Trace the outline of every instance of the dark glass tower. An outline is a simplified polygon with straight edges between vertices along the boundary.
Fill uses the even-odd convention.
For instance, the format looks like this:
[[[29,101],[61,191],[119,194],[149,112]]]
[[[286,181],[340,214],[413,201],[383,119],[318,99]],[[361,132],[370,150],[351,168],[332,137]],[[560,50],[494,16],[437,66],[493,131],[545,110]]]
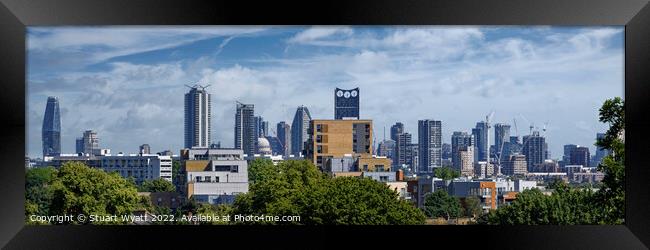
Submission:
[[[43,123],[42,130],[42,134],[43,156],[50,156],[59,155],[61,152],[61,126],[59,105],[58,98],[54,97],[48,97]]]
[[[419,166],[417,170],[418,173],[433,173],[433,168],[442,166],[442,126],[441,121],[433,120],[418,120],[418,133],[419,161],[418,159]]]
[[[242,149],[246,155],[252,156],[256,151],[257,136],[259,131],[256,131],[256,119],[254,115],[254,104],[245,104],[237,102],[236,106],[235,123],[235,141],[234,145],[236,149]]]
[[[297,156],[301,153],[304,148],[304,144],[308,138],[308,130],[309,124],[312,119],[308,109],[304,106],[298,107],[293,120],[291,127],[291,151],[293,155]]]
[[[335,119],[339,120],[344,119],[359,119],[359,88],[349,90],[345,90],[337,88],[335,90]]]

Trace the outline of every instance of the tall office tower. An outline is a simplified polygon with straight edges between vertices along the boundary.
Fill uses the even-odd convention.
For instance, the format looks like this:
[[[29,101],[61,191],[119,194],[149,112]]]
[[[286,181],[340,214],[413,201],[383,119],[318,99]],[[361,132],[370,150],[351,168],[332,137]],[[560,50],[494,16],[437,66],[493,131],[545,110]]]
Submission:
[[[519,154],[515,154],[510,156],[509,156],[507,160],[503,161],[502,162],[502,172],[503,174],[508,176],[519,175],[523,175],[527,174],[527,168],[526,159],[524,155]]]
[[[244,154],[251,155],[255,154],[258,135],[255,124],[254,108],[254,104],[245,104],[238,102],[236,103],[235,126],[235,140],[234,144],[236,149],[243,149]]]
[[[473,176],[474,174],[474,149],[476,149],[472,146],[467,146],[465,147],[459,148],[457,152],[458,158],[458,168],[455,170],[459,171],[462,176]]]
[[[411,160],[412,154],[411,150],[409,150],[409,146],[412,142],[412,135],[409,133],[401,133],[397,135],[396,148],[396,161],[395,166],[400,167],[405,164],[410,167],[414,167]]]
[[[308,109],[304,106],[298,107],[293,120],[291,127],[291,151],[293,155],[297,156],[301,154],[304,148],[304,144],[307,140],[309,135],[308,132],[309,124],[312,119]]]
[[[501,157],[501,161],[503,161],[507,159],[508,158],[503,156],[506,154],[503,154],[504,149],[505,145],[504,144],[509,141],[510,133],[510,125],[501,123],[498,123],[494,125],[494,129],[495,141],[494,148],[496,155],[496,156]]]
[[[211,132],[211,95],[206,90],[207,86],[195,85],[191,87],[189,92],[185,94],[185,148],[199,147],[204,148],[208,148],[210,144]]]
[[[335,119],[339,120],[344,119],[360,119],[359,110],[359,88],[347,90],[336,88],[334,93],[335,103]]]
[[[285,157],[290,155],[291,153],[291,126],[283,121],[277,124],[277,128],[276,135],[279,140],[281,147],[282,147],[281,154],[285,156]]]
[[[51,156],[60,155],[61,151],[61,126],[59,106],[58,97],[48,97],[42,127],[42,144],[43,156]]]
[[[257,138],[264,137],[268,136],[268,122],[263,120],[265,119],[261,116],[256,116],[254,117],[255,137]]]
[[[418,129],[419,159],[418,173],[433,173],[433,167],[440,167],[442,163],[441,155],[442,147],[442,126],[441,121],[431,120],[418,120]]]
[[[534,168],[538,165],[543,164],[546,158],[547,154],[547,145],[544,137],[540,136],[539,131],[533,131],[532,135],[528,135],[524,136],[523,141],[522,153],[525,155],[527,163],[527,170],[530,172],[534,172]]]
[[[148,144],[144,144],[139,147],[139,153],[142,154],[150,154],[151,150],[150,151],[150,146]]]
[[[571,155],[572,151],[576,149],[578,146],[579,145],[572,144],[568,144],[563,146],[563,158],[562,158],[565,165],[572,165],[571,162]]]
[[[581,165],[585,167],[589,167],[590,155],[589,148],[587,147],[576,147],[575,149],[571,151],[570,158],[570,165]]]
[[[452,157],[452,145],[448,143],[443,143],[442,146],[442,158],[443,160],[447,159],[451,161]]]
[[[465,132],[455,131],[457,132],[453,132],[451,139],[452,160],[452,164],[453,168],[459,171],[461,170],[461,166],[462,158],[459,151],[471,152],[466,148],[474,148],[475,144],[474,143],[474,136]],[[470,165],[473,171],[474,162],[472,158],[472,162]],[[474,157],[474,150],[471,150],[472,157]]]
[[[408,147],[408,151],[411,155],[411,163],[410,167],[414,172],[417,167],[419,162],[419,146],[416,142],[415,144],[410,144]]]
[[[597,146],[594,158],[596,164],[599,164],[605,156],[609,155],[610,151],[601,147]],[[597,141],[605,138],[605,133],[597,133],[597,138],[596,136]]]
[[[391,140],[398,141],[398,135],[402,133],[404,133],[404,124],[400,122],[398,122],[391,126],[390,131],[390,136]]]
[[[75,151],[77,154],[82,153],[84,153],[84,144],[83,137],[79,137],[77,138],[76,139],[76,151]]]
[[[93,155],[96,150],[99,150],[99,140],[96,132],[95,132],[91,130],[88,130],[83,133],[83,146],[84,148],[83,153],[86,154]]]
[[[487,136],[488,138],[488,132],[487,123],[481,121],[476,123],[476,128],[472,129],[472,133],[474,137],[476,148],[475,155],[476,161],[487,161],[488,151],[489,150],[488,145]]]

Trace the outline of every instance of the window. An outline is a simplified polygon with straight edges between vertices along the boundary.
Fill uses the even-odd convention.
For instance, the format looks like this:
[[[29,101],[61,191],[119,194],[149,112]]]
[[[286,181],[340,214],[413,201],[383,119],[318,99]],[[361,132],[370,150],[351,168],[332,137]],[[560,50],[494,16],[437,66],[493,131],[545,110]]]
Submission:
[[[368,171],[368,166],[369,165],[365,164],[363,166],[363,171],[367,171],[366,172]]]
[[[206,176],[205,178],[205,182],[211,182],[211,176]]]
[[[388,176],[380,176],[380,181],[383,182],[387,182],[388,180]]]
[[[318,132],[322,132],[322,125],[321,124],[317,124],[316,127],[316,131]]]
[[[375,171],[378,172],[384,172],[385,170],[385,169],[384,165],[376,165]]]
[[[202,176],[196,176],[196,182],[202,182]]]
[[[317,153],[322,153],[322,145],[317,145]]]
[[[217,182],[218,184],[219,180],[219,176],[215,176],[215,182]]]
[[[318,143],[322,143],[322,135],[317,135],[316,138],[316,142]]]
[[[238,173],[238,167],[236,164],[235,166],[231,166],[231,171],[230,172],[234,173]]]

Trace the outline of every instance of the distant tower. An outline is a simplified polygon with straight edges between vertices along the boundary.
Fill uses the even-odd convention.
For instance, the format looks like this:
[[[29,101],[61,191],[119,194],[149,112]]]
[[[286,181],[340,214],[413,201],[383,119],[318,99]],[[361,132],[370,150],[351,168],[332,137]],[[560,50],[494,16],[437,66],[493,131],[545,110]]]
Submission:
[[[431,120],[418,120],[418,132],[419,164],[417,173],[433,173],[433,167],[440,167],[442,164],[442,126],[441,121]]]
[[[457,131],[453,133],[451,139],[451,146],[452,164],[453,168],[460,171],[464,159],[461,156],[461,151],[467,152],[467,153],[471,152],[472,156],[472,161],[471,165],[473,166],[473,162],[474,158],[473,154],[474,150],[472,149],[475,147],[474,136],[465,132],[461,132]],[[470,151],[468,148],[472,148]]]
[[[211,129],[211,95],[206,90],[207,86],[194,85],[190,87],[190,91],[185,94],[185,148],[199,147],[206,148],[210,147]]]
[[[398,139],[398,135],[402,133],[404,133],[404,124],[400,122],[396,122],[390,129],[390,137],[392,140],[397,141]]]
[[[293,155],[298,156],[302,152],[304,148],[304,144],[308,138],[308,131],[309,123],[312,119],[308,109],[304,105],[297,108],[291,127],[291,151]]]
[[[502,159],[500,161],[504,161],[508,159],[507,157],[504,157],[504,155],[499,155],[506,150],[504,150],[505,144],[509,141],[510,133],[510,125],[501,123],[498,123],[494,125],[495,142],[494,146],[495,154]]]
[[[139,153],[142,154],[150,154],[151,150],[150,151],[150,146],[148,144],[144,144],[139,147]]]
[[[526,156],[527,166],[528,172],[535,172],[535,167],[539,165],[544,163],[544,161],[547,157],[547,145],[544,137],[539,135],[539,131],[533,131],[532,135],[528,135],[524,136],[523,141],[522,153]]]
[[[83,149],[84,147],[83,153],[86,154],[93,155],[97,149],[98,151],[99,149],[99,140],[96,132],[91,130],[88,130],[83,133],[83,139],[82,137],[83,143]]]
[[[476,127],[472,131],[473,136],[474,134],[474,139],[476,143],[476,149],[475,156],[477,161],[487,161],[489,151],[488,146],[489,145],[488,138],[488,132],[487,123],[483,121],[476,123]]]
[[[254,104],[245,104],[237,102],[236,106],[235,123],[235,142],[234,144],[236,149],[241,149],[245,152],[243,154],[252,155],[256,152],[257,137],[259,131],[256,131],[256,126],[255,122],[256,120],[254,114]]]
[[[54,97],[48,97],[44,117],[42,128],[42,138],[43,156],[53,156],[61,154],[61,126],[59,106],[58,98]]]
[[[339,120],[344,119],[359,119],[360,116],[359,111],[359,88],[347,90],[336,88],[334,94],[335,92],[335,119]]]
[[[291,126],[283,121],[277,124],[277,130],[276,135],[279,140],[282,147],[282,155],[287,156],[291,154]]]

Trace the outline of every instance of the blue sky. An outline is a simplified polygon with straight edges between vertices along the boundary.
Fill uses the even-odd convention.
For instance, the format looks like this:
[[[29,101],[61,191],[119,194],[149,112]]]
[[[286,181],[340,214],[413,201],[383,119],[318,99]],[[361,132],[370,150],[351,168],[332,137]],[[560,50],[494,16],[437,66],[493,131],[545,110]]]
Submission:
[[[605,99],[623,95],[624,74],[623,27],[475,26],[329,26],[314,27],[208,26],[100,26],[96,27],[29,27],[27,34],[28,60],[27,108],[27,153],[31,156],[41,156],[41,128],[47,96],[58,96],[60,101],[62,129],[62,152],[74,153],[75,138],[88,129],[97,130],[101,148],[109,148],[114,152],[137,152],[139,144],[149,143],[154,152],[170,149],[177,153],[183,143],[183,94],[187,91],[186,84],[210,84],[213,101],[213,140],[222,142],[223,146],[233,146],[235,100],[256,105],[255,113],[264,117],[274,127],[279,120],[290,122],[297,106],[306,105],[314,118],[333,119],[333,88],[360,88],[362,118],[374,120],[376,140],[381,140],[384,126],[388,129],[397,121],[403,122],[408,132],[417,135],[417,119],[435,119],[443,121],[443,141],[449,142],[453,131],[468,131],[493,110],[493,121],[512,124],[516,118],[519,136],[527,135],[531,124],[540,129],[547,123],[546,135],[552,158],[561,158],[563,144],[589,145],[593,154],[596,133],[606,131],[607,125],[598,122],[598,109]]]

